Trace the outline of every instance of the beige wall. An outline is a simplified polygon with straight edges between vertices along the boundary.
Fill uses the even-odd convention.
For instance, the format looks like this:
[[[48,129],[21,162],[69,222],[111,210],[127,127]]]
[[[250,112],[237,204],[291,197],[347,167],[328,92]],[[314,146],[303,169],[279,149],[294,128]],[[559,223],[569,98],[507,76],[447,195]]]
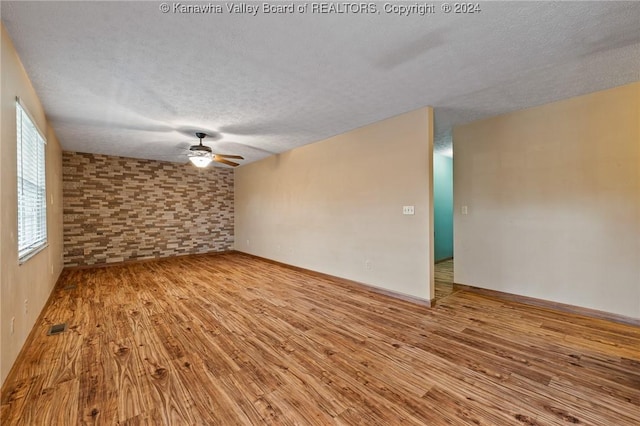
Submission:
[[[455,282],[564,303],[640,318],[640,83],[628,85],[513,113],[454,128]],[[468,206],[468,215],[461,215],[461,206]]]
[[[10,369],[44,305],[62,269],[62,152],[55,135],[47,123],[44,111],[6,31],[2,25],[0,114],[1,124],[0,164],[0,254],[0,321],[0,379],[3,383]],[[34,118],[38,127],[44,132],[47,140],[46,158],[48,241],[50,246],[21,265],[17,263],[17,233],[16,126],[15,101],[16,95],[20,98]],[[11,317],[15,317],[15,332],[11,334]],[[25,299],[29,303],[25,311]]]
[[[433,299],[431,263],[433,257],[431,193],[432,131],[433,113],[431,108],[423,108],[238,168],[235,174],[235,249],[245,252],[423,299]],[[415,216],[402,215],[402,205],[415,205]]]

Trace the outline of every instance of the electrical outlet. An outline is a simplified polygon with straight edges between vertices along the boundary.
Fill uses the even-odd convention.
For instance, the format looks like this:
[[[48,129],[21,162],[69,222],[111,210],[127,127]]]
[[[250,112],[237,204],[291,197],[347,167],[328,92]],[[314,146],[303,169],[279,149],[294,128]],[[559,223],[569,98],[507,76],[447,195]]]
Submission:
[[[13,335],[15,330],[15,317],[12,317],[10,323],[10,334]]]
[[[372,264],[371,260],[367,259],[366,259],[364,263],[365,270],[371,270],[372,268]]]
[[[24,314],[27,315],[28,315],[28,299],[25,299],[24,302]]]
[[[415,210],[414,206],[403,206],[403,214],[406,215],[413,215],[415,214]]]
[[[467,207],[466,205],[461,207],[461,214],[463,215],[467,215],[468,213],[468,205]]]
[[[246,241],[246,245],[249,246],[250,245],[250,241],[248,238]]]

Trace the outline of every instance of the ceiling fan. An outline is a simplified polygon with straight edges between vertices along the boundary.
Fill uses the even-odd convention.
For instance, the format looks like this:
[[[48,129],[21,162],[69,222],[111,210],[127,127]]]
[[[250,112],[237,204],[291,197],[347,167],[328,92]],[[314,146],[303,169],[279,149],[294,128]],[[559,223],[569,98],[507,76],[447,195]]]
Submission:
[[[199,145],[192,145],[189,149],[188,157],[191,163],[200,168],[203,168],[207,166],[213,161],[235,167],[240,164],[227,159],[235,159],[244,160],[242,156],[235,155],[215,154],[213,153],[211,148],[202,144],[202,140],[208,135],[201,132],[194,133],[200,140]]]

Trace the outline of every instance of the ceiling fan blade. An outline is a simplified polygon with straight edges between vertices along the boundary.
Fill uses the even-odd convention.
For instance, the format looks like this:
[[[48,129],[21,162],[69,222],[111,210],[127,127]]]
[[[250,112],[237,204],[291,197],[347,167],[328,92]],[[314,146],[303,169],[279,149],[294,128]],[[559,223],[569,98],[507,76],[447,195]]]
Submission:
[[[244,158],[242,156],[236,155],[217,154],[216,154],[217,156],[226,158],[237,159],[243,160]]]
[[[228,165],[234,167],[238,166],[240,164],[231,161],[225,160],[227,159],[222,158],[217,155],[215,155],[213,159],[213,161]]]

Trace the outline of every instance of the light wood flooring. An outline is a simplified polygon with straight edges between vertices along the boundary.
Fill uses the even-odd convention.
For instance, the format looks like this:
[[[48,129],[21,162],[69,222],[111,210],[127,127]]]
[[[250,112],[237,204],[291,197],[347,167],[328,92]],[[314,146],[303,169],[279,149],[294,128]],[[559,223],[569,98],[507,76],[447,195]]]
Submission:
[[[346,283],[276,265],[245,255],[233,254],[175,259],[98,269],[66,271],[2,391],[1,425],[73,425],[77,424],[168,425],[308,425],[568,425],[637,426],[640,422],[640,328],[494,299],[462,290],[442,299],[434,309],[383,296]],[[45,336],[49,325],[67,321],[69,330],[58,336]]]
[[[453,281],[454,273],[454,259],[449,259],[435,263],[434,274],[435,296],[435,301],[437,302],[451,295],[459,290],[459,287],[454,287]]]

